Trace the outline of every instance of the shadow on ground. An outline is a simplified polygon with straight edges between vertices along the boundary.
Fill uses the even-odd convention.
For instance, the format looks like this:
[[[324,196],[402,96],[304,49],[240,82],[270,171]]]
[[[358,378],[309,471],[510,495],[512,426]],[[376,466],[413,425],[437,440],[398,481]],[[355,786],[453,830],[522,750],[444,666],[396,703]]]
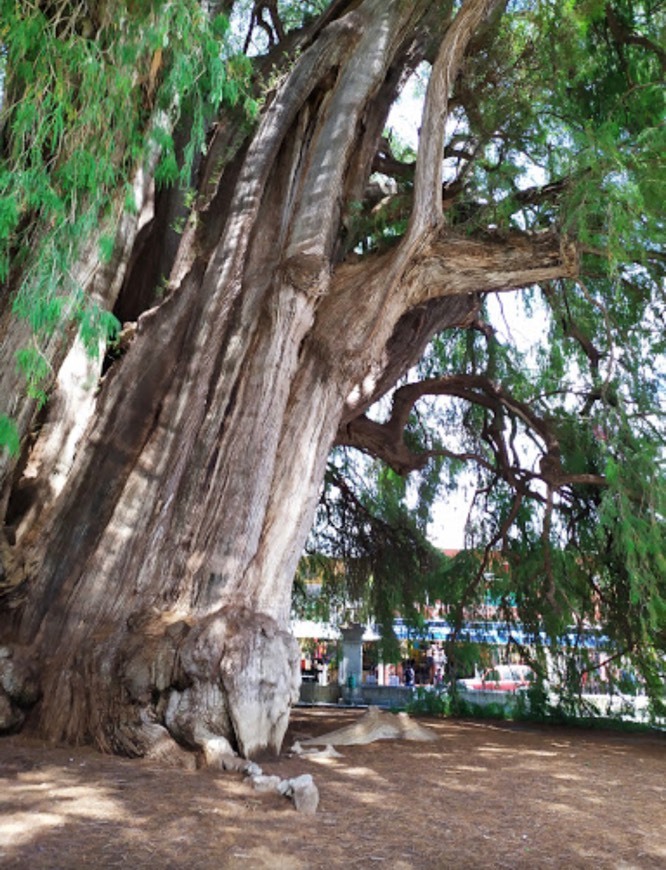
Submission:
[[[262,760],[263,772],[287,778],[311,772],[321,793],[317,816],[298,815],[290,801],[278,795],[254,793],[240,774],[163,770],[140,761],[101,756],[88,748],[52,748],[18,736],[0,738],[0,866],[34,870],[84,868],[272,868],[410,868],[663,868],[666,864],[666,741],[662,736],[587,732],[565,729],[425,719],[439,739],[426,743],[386,740],[363,746],[339,746],[342,757],[310,760],[285,753],[279,760]],[[313,708],[294,710],[285,750],[297,739],[314,736],[355,721],[360,711]]]

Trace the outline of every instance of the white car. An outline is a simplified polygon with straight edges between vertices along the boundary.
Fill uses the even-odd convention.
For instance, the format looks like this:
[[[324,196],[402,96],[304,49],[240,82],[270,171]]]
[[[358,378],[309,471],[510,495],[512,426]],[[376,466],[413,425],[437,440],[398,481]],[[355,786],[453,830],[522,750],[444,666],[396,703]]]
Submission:
[[[461,688],[468,690],[511,692],[529,687],[535,681],[535,675],[532,669],[526,665],[498,665],[484,671],[481,675],[474,678],[457,680],[457,685]]]

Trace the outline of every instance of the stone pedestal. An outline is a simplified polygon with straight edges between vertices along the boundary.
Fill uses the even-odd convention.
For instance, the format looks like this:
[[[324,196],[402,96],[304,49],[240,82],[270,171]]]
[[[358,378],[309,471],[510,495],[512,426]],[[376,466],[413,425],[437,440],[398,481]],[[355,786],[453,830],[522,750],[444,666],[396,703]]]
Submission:
[[[342,660],[339,672],[339,683],[342,688],[342,698],[347,703],[362,703],[363,699],[361,688],[363,673],[363,660],[362,645],[365,626],[354,623],[340,629],[342,636]]]

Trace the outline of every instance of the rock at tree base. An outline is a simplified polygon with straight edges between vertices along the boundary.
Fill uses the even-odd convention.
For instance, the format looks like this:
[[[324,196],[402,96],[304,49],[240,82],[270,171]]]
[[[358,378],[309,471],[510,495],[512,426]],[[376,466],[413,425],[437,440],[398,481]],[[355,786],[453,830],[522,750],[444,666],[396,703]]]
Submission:
[[[319,792],[310,774],[305,774],[282,782],[279,791],[287,797],[292,797],[297,811],[307,814],[315,814],[319,803]]]
[[[405,713],[394,714],[385,712],[376,707],[370,707],[365,715],[353,724],[323,735],[301,741],[301,746],[322,745],[360,745],[383,739],[402,739],[416,741],[432,741],[438,739],[436,733],[414,721]]]
[[[250,777],[253,788],[259,792],[279,792],[282,781],[279,776],[273,775],[256,774]]]
[[[315,814],[319,803],[319,792],[310,774],[304,774],[295,778],[281,780],[277,775],[264,775],[260,773],[249,776],[249,780],[256,792],[275,792],[293,800],[296,811],[307,814]]]

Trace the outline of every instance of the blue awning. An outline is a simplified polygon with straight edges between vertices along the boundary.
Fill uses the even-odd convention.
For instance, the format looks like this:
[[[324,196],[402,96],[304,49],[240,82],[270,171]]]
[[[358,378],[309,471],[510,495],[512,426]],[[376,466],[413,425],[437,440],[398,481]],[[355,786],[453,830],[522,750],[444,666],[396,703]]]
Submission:
[[[458,640],[471,643],[504,646],[512,642],[526,646],[540,645],[547,646],[548,638],[544,631],[537,635],[518,626],[509,626],[503,623],[489,622],[487,623],[473,623],[463,626],[457,634]],[[398,640],[404,640],[440,642],[449,640],[453,634],[453,627],[444,620],[428,620],[421,626],[410,625],[403,619],[396,619],[393,624],[394,631]],[[570,632],[560,638],[560,646],[568,648],[596,649],[609,646],[609,639],[592,629],[578,633]]]

